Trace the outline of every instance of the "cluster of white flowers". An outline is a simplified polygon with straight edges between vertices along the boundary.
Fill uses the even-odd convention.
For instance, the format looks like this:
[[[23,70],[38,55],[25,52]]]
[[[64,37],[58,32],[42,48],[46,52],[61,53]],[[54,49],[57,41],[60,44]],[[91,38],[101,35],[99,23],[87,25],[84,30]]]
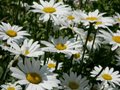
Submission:
[[[52,90],[55,88],[65,90],[91,90],[91,88],[95,89],[96,90],[120,90],[116,87],[120,85],[120,75],[119,71],[114,71],[114,68],[98,66],[99,67],[95,66],[94,69],[90,73],[89,78],[87,77],[83,76],[81,70],[81,73],[73,72],[73,67],[70,71],[62,73],[61,77],[59,78],[55,71],[57,70],[61,70],[63,66],[64,61],[62,61],[58,63],[58,61],[50,57],[45,58],[46,54],[47,53],[54,54],[52,55],[59,54],[57,55],[64,54],[65,58],[70,59],[72,59],[72,63],[73,65],[77,63],[79,66],[82,62],[87,63],[87,61],[83,60],[89,58],[89,53],[92,53],[92,51],[99,50],[102,45],[106,45],[106,44],[110,46],[111,51],[116,51],[117,62],[119,62],[115,65],[120,65],[120,56],[119,52],[120,46],[120,30],[116,30],[116,32],[111,31],[108,26],[118,25],[119,28],[120,24],[120,14],[118,13],[112,17],[109,17],[103,16],[107,13],[100,13],[98,9],[92,12],[87,12],[80,10],[72,10],[72,9],[69,5],[65,5],[64,2],[60,1],[58,2],[54,0],[46,1],[42,0],[38,0],[40,1],[39,3],[35,2],[33,2],[33,6],[29,6],[30,11],[39,14],[39,20],[43,21],[43,23],[50,21],[52,21],[53,27],[58,27],[61,32],[65,29],[68,28],[72,30],[72,37],[59,35],[60,36],[49,36],[48,42],[47,40],[43,40],[35,41],[34,40],[27,37],[31,35],[25,30],[21,30],[24,28],[16,25],[10,25],[10,23],[1,22],[0,29],[0,41],[1,39],[2,43],[0,46],[2,49],[11,53],[10,55],[13,56],[18,57],[14,59],[18,59],[18,64],[14,68],[11,64],[10,68],[11,76],[15,78],[16,78],[14,83],[9,83],[5,82],[5,84],[1,85],[2,90]],[[91,85],[91,81],[90,83],[89,79],[90,78],[93,78],[97,81],[95,82],[100,81],[95,85]],[[78,25],[82,25],[81,29]],[[89,29],[93,29],[94,30],[89,31]],[[82,29],[82,27],[86,29],[86,30]],[[10,62],[14,63],[14,61],[9,62],[12,63]],[[56,58],[59,60],[59,57]],[[92,28],[91,27],[92,24]]]

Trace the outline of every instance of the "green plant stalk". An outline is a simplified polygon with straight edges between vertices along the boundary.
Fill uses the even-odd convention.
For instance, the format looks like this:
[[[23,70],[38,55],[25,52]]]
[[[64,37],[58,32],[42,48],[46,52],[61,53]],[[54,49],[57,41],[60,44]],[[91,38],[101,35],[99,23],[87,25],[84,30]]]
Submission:
[[[60,59],[60,53],[56,53],[55,56],[56,63],[55,70],[56,72],[58,67],[59,61],[58,59]]]
[[[56,62],[55,71],[57,71],[58,66],[59,62],[57,59]]]
[[[12,65],[15,60],[13,60],[8,62],[8,64],[6,66],[4,73],[2,75],[1,80],[3,83],[5,79],[6,81],[6,76],[9,70],[9,69]],[[12,60],[11,59],[11,57],[9,57],[9,60]]]
[[[92,46],[90,52],[90,54],[93,50],[93,49],[95,42],[96,37],[98,30],[96,30],[94,36]]]
[[[50,18],[46,23],[46,34],[45,32],[46,36],[45,34],[45,40],[48,41],[49,37],[50,29],[49,31],[50,27],[51,24],[50,20]],[[47,60],[47,53],[45,51],[44,60],[44,66],[46,64]]]
[[[83,53],[80,66],[81,66],[81,70],[82,70],[83,62],[85,54],[85,52],[87,48],[87,44],[89,37],[91,33],[92,28],[93,26],[92,25],[94,24],[90,23],[90,27],[89,27],[86,40],[84,45],[83,52]]]
[[[79,6],[81,10],[82,7],[82,0],[79,0]]]

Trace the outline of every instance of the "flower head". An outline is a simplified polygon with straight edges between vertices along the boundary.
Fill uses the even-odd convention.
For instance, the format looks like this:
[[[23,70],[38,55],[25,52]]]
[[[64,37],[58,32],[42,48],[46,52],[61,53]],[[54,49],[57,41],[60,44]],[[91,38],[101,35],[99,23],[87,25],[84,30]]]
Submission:
[[[58,87],[58,83],[60,83],[59,80],[56,79],[56,74],[54,74],[47,69],[47,66],[42,66],[41,68],[40,63],[40,62],[41,61],[32,59],[32,61],[25,59],[25,63],[23,65],[23,62],[19,62],[18,64],[19,68],[15,67],[11,67],[10,69],[12,72],[12,76],[18,79],[17,83],[21,84],[22,85],[26,85],[26,90],[31,90],[32,87],[32,90],[43,90],[47,89],[50,90],[54,87]]]
[[[108,26],[112,26],[114,23],[114,22],[113,18],[109,17],[102,17],[101,19],[96,22],[95,23],[94,25],[95,29],[100,28],[108,28]]]
[[[91,72],[92,75],[90,76],[95,77],[96,75],[98,75],[97,80],[99,80],[102,81],[104,85],[106,85],[109,84],[115,87],[115,85],[120,85],[120,74],[119,74],[119,71],[114,71],[114,68],[109,68],[109,67],[106,67],[105,69],[102,70],[102,67],[100,66],[98,67],[95,66],[94,70]],[[102,70],[102,71],[101,70]],[[100,72],[101,72],[101,73]],[[100,74],[99,73],[100,73]],[[99,75],[98,75],[99,74]]]
[[[1,85],[2,90],[22,90],[22,88],[19,84],[18,86],[17,83],[11,84],[13,83],[9,83]]]
[[[3,21],[1,26],[0,24],[0,38],[2,38],[2,40],[7,40],[8,44],[9,43],[12,41],[16,41],[20,39],[24,38],[24,36],[28,36],[29,35],[26,31],[22,31],[22,27],[20,27],[16,25],[11,26],[9,23],[4,23]]]
[[[43,55],[44,53],[45,52],[41,51],[40,46],[38,43],[38,41],[35,42],[34,43],[32,38],[31,40],[25,39],[22,46],[20,46],[16,43],[14,42],[10,44],[11,48],[7,50],[15,54],[22,55],[29,57],[38,57],[39,55]]]
[[[54,22],[58,23],[59,21],[58,22],[57,17],[59,17],[59,16],[67,14],[70,9],[71,11],[70,7],[66,6],[68,5],[63,5],[63,3],[59,2],[56,3],[55,0],[50,0],[49,2],[47,1],[40,0],[40,4],[36,3],[37,2],[32,3],[35,4],[31,7],[35,8],[31,11],[35,12],[40,13],[42,14],[39,19],[44,21],[45,22],[49,20],[49,19],[53,21]]]
[[[115,14],[117,15],[114,15],[115,24],[119,24],[120,26],[120,14],[118,13]]]
[[[81,75],[77,76],[77,73],[70,72],[70,75],[69,75],[65,73],[63,75],[63,79],[61,79],[61,83],[63,87],[64,90],[85,90],[85,89],[88,84],[88,80],[85,79],[87,78],[82,78]]]
[[[107,43],[113,46],[112,47],[111,49],[114,50],[118,48],[119,46],[120,48],[120,31],[118,29],[116,33],[113,33],[113,32],[109,30],[110,32],[110,33],[106,31],[101,30],[100,32],[101,34],[99,36],[104,39],[103,43],[106,44]]]
[[[42,41],[40,42],[48,47],[45,47],[41,49],[44,51],[54,52],[68,54],[69,53],[70,54],[74,54],[78,52],[79,51],[74,50],[74,48],[81,47],[80,43],[79,42],[74,40],[74,38],[70,39],[68,39],[68,37],[63,38],[63,37],[60,36],[59,38],[55,39],[51,37],[50,36],[51,42],[51,43],[46,41]]]
[[[93,23],[99,21],[102,17],[104,14],[105,13],[100,13],[98,12],[100,11],[96,10],[92,12],[89,12],[88,14],[84,12],[82,12],[80,13],[81,19],[81,20],[84,24],[85,25],[89,25],[89,23]]]

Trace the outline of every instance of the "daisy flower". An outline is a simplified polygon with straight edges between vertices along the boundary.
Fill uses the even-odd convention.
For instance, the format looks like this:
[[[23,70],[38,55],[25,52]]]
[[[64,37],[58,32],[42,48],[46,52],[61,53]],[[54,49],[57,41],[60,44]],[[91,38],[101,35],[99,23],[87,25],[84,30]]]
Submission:
[[[19,55],[23,55],[29,57],[38,57],[39,55],[43,55],[44,53],[45,52],[41,51],[40,46],[40,44],[38,44],[38,41],[33,42],[33,39],[30,40],[26,39],[25,39],[23,43],[23,45],[19,46],[18,44],[14,42],[10,44],[11,48],[7,50],[15,54]]]
[[[94,25],[95,29],[102,28],[108,28],[108,26],[112,26],[114,23],[114,22],[113,18],[109,17],[102,17],[101,19],[96,22],[95,23]]]
[[[17,83],[11,84],[13,83],[6,83],[8,84],[1,85],[1,87],[2,89],[0,90],[22,90],[22,88],[19,84],[18,86]]]
[[[81,58],[82,60],[83,51],[78,49],[78,53],[73,54],[73,63],[76,62],[80,63]]]
[[[77,41],[76,42],[74,38],[68,39],[68,37],[63,38],[61,35],[59,38],[55,39],[51,37],[50,36],[51,43],[46,41],[42,41],[40,42],[48,47],[46,47],[42,48],[43,51],[52,52],[62,53],[67,54],[74,54],[78,52],[79,51],[74,50],[74,48],[81,47],[80,43]]]
[[[100,74],[97,78],[96,80],[98,80],[103,81],[101,82],[105,85],[109,84],[113,86],[114,87],[116,86],[114,85],[119,85],[120,87],[120,76],[119,71],[114,71],[114,68],[112,68],[106,67]],[[96,68],[96,65],[94,69],[96,69],[91,72],[92,75],[90,76],[95,77],[97,75],[99,75],[97,74],[101,71],[102,67],[101,66],[97,67]]]
[[[94,39],[94,34],[92,32],[89,37],[87,42],[87,46],[88,50],[91,50]],[[99,48],[101,45],[101,41],[99,37],[98,38],[98,34],[97,33],[93,47],[93,50],[99,49]],[[84,43],[87,37],[84,37],[86,38],[84,40],[83,39]],[[87,35],[87,34],[86,33],[86,35]]]
[[[50,0],[49,2],[47,1],[39,0],[40,2],[40,4],[39,4],[35,2],[33,4],[35,5],[32,5],[32,8],[34,8],[32,11],[36,13],[37,11],[37,13],[41,13],[41,15],[39,19],[44,21],[45,22],[49,20],[49,19],[53,21],[53,22],[57,22],[58,24],[59,20],[58,22],[57,17],[64,15],[65,15],[72,9],[66,5],[62,5],[64,4],[61,2],[57,2],[56,4],[55,0]]]
[[[77,11],[70,11],[72,12],[68,12],[70,13],[66,15],[61,17],[61,20],[63,20],[61,24],[63,25],[61,26],[67,28],[68,27],[72,27],[76,25],[74,24],[79,24],[80,22],[79,12]]]
[[[6,51],[7,50],[10,48],[10,45],[6,43],[8,42],[2,42],[2,44],[0,44],[0,47],[4,50]]]
[[[85,35],[85,31],[83,29],[75,27],[74,26],[72,30],[74,30],[72,31],[76,33],[75,36],[76,39],[81,41],[82,44],[84,44],[83,40],[84,40]]]
[[[107,44],[107,43],[113,46],[112,47],[111,49],[114,50],[118,48],[119,46],[120,48],[120,30],[116,30],[118,31],[115,33],[114,33],[110,30],[109,29],[110,33],[106,31],[101,30],[100,32],[101,34],[99,36],[104,39],[103,43]]]
[[[70,75],[69,75],[65,73],[63,74],[63,78],[61,78],[61,83],[63,87],[64,90],[85,90],[85,89],[88,84],[88,79],[87,81],[85,77],[83,78],[82,79],[81,75],[77,76],[77,73],[70,72]]]
[[[24,38],[24,36],[28,36],[29,35],[26,31],[22,31],[22,27],[20,27],[16,25],[11,26],[9,23],[4,23],[3,21],[1,26],[0,24],[0,38],[2,38],[2,40],[7,40],[8,44],[9,43],[12,41],[16,41],[20,39]]]
[[[87,35],[88,31],[85,31],[82,29],[74,27],[73,32],[74,30],[77,35],[77,40],[81,42],[82,45],[84,45],[87,38]],[[93,46],[93,50],[99,49],[100,45],[101,47],[101,42],[98,32],[96,35],[95,41]],[[91,50],[94,39],[94,35],[95,34],[91,33],[88,39],[87,44],[87,49],[90,50]],[[75,35],[75,37],[76,37],[76,36]]]
[[[120,64],[120,55],[119,54],[115,56],[116,58],[117,64],[115,65],[119,66]],[[119,48],[117,51],[120,50]]]
[[[94,77],[99,74],[99,73],[102,69],[102,68],[99,64],[98,68],[97,66],[95,66],[93,71],[91,71],[91,77]]]
[[[91,33],[88,38],[87,45],[87,49],[90,50],[91,50],[92,46],[93,45],[93,51],[94,50],[99,49],[99,48],[101,45],[101,41],[99,36],[97,32],[96,36],[94,44],[94,46],[93,43],[94,39],[94,35],[95,34]],[[87,33],[89,32],[85,31],[80,30],[82,29],[78,29],[74,31],[78,34],[78,41],[81,41],[81,44],[83,44],[83,46],[87,38]]]
[[[82,60],[83,50],[80,48],[76,48],[75,50],[79,51],[78,52],[74,54],[70,55],[72,54],[68,55],[65,56],[68,57],[70,59],[72,56],[73,58],[72,62],[73,64],[76,63],[80,63],[81,58]],[[86,54],[85,53],[84,58],[88,58],[88,55]],[[84,61],[85,61],[85,60],[84,59]]]
[[[115,88],[110,86],[111,85],[106,84],[108,85],[104,85],[102,82],[101,84],[99,83],[95,85],[94,84],[93,90],[118,90],[116,86]]]
[[[15,67],[11,67],[10,69],[12,72],[12,76],[18,79],[17,83],[19,83],[21,85],[26,85],[26,89],[24,90],[32,90],[30,89],[35,90],[50,90],[54,88],[52,87],[58,87],[58,85],[60,82],[60,81],[56,79],[56,74],[54,74],[47,69],[47,66],[42,66],[41,68],[40,63],[40,61],[38,60],[31,59],[33,60],[26,60],[25,59],[24,64],[21,62],[18,63],[18,67],[20,68]]]
[[[104,14],[105,13],[100,13],[100,15],[98,10],[93,11],[95,12],[89,12],[88,14],[84,12],[82,12],[80,13],[81,19],[81,23],[82,21],[85,26],[88,25],[90,24],[88,23],[93,23],[99,21],[101,19]]]
[[[56,66],[56,62],[53,60],[49,58],[46,60],[48,60],[46,65],[49,69],[50,71],[54,71]],[[59,70],[62,66],[62,63],[59,63],[58,66],[57,70],[58,68]],[[44,65],[44,61],[41,61],[41,65]]]
[[[120,14],[119,13],[115,13],[117,14],[113,17],[115,21],[115,24],[119,24],[120,26]]]

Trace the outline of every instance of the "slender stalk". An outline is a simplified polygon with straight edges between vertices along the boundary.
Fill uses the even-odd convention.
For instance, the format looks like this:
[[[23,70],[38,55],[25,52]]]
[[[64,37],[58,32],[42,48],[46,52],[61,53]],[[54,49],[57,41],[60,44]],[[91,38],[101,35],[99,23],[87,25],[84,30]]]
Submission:
[[[82,0],[79,0],[79,6],[81,10],[82,7]]]
[[[56,62],[55,71],[57,71],[58,65],[59,64],[59,60],[57,59],[60,59],[60,54],[58,52],[56,55],[55,53],[55,58]]]
[[[46,35],[45,36],[47,37],[44,39],[48,41],[50,30],[51,22],[50,18],[46,23]]]
[[[59,62],[57,59],[56,62],[55,71],[57,71],[58,66]]]
[[[47,42],[49,38],[50,28],[50,24],[51,26],[50,18],[46,23],[46,34],[45,32],[46,36],[45,34],[45,39]],[[47,53],[45,51],[44,60],[44,66],[46,64],[47,60]]]
[[[84,45],[82,58],[81,62],[83,62],[84,57],[86,49],[87,49],[87,44],[89,37],[91,33],[92,28],[91,30],[92,27],[92,24],[91,22],[90,27],[88,30],[87,37]]]
[[[90,54],[93,50],[93,49],[95,42],[96,36],[98,31],[95,31],[95,34],[93,40],[92,46],[90,52]]]
[[[47,60],[47,53],[45,51],[44,58],[44,66],[46,64]]]
[[[18,0],[18,4],[15,15],[15,23],[18,24],[20,23],[18,22],[20,22],[18,18],[20,14],[20,10],[21,12],[20,8],[21,10],[20,6],[21,8],[20,3],[21,0]]]
[[[16,55],[13,60],[8,63],[8,65],[7,65],[5,70],[2,76],[2,81],[6,80],[6,76],[10,68],[13,64],[18,58],[20,56]],[[11,58],[9,59],[11,60]]]
[[[90,26],[88,30],[87,36],[83,49],[83,53],[80,65],[81,66],[81,70],[82,70],[83,62],[85,54],[85,52],[87,48],[87,43],[92,30],[93,25],[92,27],[92,25],[94,24],[90,23]]]

